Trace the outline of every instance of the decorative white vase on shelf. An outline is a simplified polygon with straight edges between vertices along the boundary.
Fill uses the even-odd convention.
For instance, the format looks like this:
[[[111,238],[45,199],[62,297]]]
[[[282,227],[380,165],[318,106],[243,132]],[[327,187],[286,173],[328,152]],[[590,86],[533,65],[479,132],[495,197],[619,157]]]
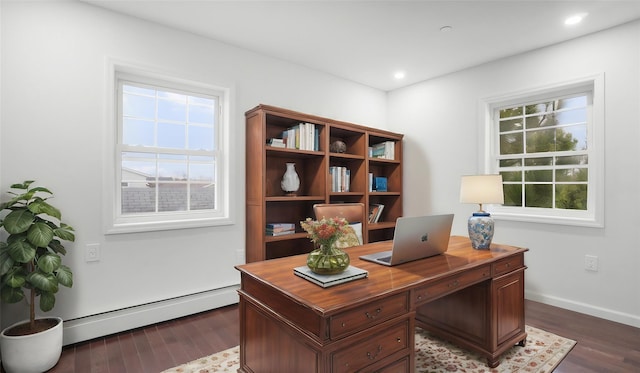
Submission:
[[[298,190],[300,186],[300,180],[296,172],[295,167],[295,163],[286,163],[286,170],[284,174],[283,178],[281,182],[281,187],[284,192],[288,195],[294,196]]]

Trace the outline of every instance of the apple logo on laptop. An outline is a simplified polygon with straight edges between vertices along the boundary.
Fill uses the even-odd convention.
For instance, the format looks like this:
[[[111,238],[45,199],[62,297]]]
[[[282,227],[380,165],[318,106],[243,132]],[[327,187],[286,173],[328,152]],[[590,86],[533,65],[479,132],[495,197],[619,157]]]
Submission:
[[[428,234],[424,233],[426,234],[422,235],[421,240],[423,242],[427,241],[428,239]]]

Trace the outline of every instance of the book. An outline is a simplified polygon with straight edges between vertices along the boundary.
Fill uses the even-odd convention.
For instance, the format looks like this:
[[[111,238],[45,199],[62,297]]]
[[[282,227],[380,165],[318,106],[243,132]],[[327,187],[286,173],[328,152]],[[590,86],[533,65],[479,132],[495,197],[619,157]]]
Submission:
[[[341,273],[333,275],[322,275],[314,273],[306,266],[302,266],[294,268],[294,274],[324,288],[367,277],[368,275],[368,271],[350,265],[346,270]]]
[[[265,234],[268,236],[272,236],[272,237],[288,235],[296,233],[295,232],[295,230],[285,230],[287,231],[273,232],[266,231]]]
[[[369,207],[369,215],[368,222],[371,223],[377,223],[381,215],[383,208],[384,210],[384,205],[382,204],[371,204]]]
[[[386,192],[387,190],[387,179],[386,177],[378,176],[374,178],[375,187],[375,191],[380,192]]]

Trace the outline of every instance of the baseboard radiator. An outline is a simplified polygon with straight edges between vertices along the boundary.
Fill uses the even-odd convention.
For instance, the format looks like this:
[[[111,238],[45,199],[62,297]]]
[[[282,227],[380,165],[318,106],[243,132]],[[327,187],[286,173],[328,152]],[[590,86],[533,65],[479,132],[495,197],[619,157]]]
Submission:
[[[237,291],[239,287],[236,285],[185,296],[160,301],[70,320],[64,320],[63,344],[68,345],[104,336],[153,324],[189,315],[229,305],[238,303],[238,296]]]

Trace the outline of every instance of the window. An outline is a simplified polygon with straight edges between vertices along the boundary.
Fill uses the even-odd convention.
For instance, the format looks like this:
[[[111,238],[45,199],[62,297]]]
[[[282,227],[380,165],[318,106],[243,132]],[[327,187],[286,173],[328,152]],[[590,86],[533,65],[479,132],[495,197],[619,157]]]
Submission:
[[[492,102],[487,105],[491,148],[488,157],[490,172],[502,174],[505,204],[495,208],[491,214],[497,217],[543,222],[579,225],[602,226],[602,183],[601,178],[603,159],[601,129],[603,125],[599,115],[601,100],[595,93],[595,80],[521,95]]]
[[[111,233],[168,229],[203,226],[228,223],[228,192],[226,171],[228,158],[223,111],[226,91],[191,83],[157,79],[159,78],[116,71],[116,126],[115,147],[114,217],[112,226],[107,230]]]

